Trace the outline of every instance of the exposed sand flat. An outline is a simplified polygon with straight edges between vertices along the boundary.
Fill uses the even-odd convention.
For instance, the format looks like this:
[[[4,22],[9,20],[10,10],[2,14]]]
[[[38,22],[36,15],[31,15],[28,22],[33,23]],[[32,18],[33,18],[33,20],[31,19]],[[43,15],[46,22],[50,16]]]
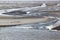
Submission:
[[[10,26],[10,27],[0,27],[0,40],[60,40],[60,32],[57,31],[57,32],[53,32],[49,30],[43,29],[43,30],[39,29],[36,30],[36,29],[22,29],[20,27],[22,27],[21,25],[20,26],[14,26],[12,27]],[[23,22],[26,23],[30,22],[30,23],[34,23],[34,22],[46,22],[47,21],[49,22],[49,18],[29,18],[29,19],[26,18],[26,19],[12,19],[12,17],[10,18],[10,17],[4,16],[4,17],[0,16],[0,25],[4,25],[4,24],[7,25],[7,24],[10,25],[13,24],[14,25],[18,23],[18,24],[21,24],[22,23],[23,24]],[[11,6],[7,3],[7,6],[4,4],[4,5],[2,4],[1,5],[3,5],[3,6],[0,7],[0,9],[6,9],[6,8],[15,8],[22,5],[18,5],[16,6],[14,4],[11,4]],[[60,15],[60,13],[57,13],[55,14],[55,12],[54,13],[49,12],[52,15],[53,14],[57,15],[57,16]],[[21,7],[26,6],[26,4]],[[31,6],[27,3],[28,5]],[[15,16],[14,18],[16,18]],[[35,26],[37,26],[35,25]],[[40,25],[39,26],[40,27]],[[20,2],[19,2],[20,3]],[[39,3],[39,2],[38,3]],[[48,2],[49,3],[49,2]],[[9,18],[10,18],[10,19]],[[51,19],[52,20],[52,19]],[[24,21],[23,21],[24,20]],[[28,21],[27,20],[28,20]],[[21,22],[22,21],[22,22]],[[29,27],[29,26],[28,27]]]
[[[28,18],[16,19],[0,19],[0,25],[12,25],[23,24],[31,23],[42,22],[46,22],[54,20],[52,19],[51,19],[47,17],[45,18]]]

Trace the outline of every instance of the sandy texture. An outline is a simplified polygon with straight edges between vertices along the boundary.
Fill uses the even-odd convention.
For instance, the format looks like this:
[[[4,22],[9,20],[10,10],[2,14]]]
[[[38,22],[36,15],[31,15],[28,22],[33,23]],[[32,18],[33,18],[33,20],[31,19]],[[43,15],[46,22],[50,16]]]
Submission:
[[[47,17],[43,18],[27,18],[15,19],[0,19],[0,25],[10,25],[21,24],[33,23],[40,22],[46,22],[54,20],[54,18],[51,19]]]

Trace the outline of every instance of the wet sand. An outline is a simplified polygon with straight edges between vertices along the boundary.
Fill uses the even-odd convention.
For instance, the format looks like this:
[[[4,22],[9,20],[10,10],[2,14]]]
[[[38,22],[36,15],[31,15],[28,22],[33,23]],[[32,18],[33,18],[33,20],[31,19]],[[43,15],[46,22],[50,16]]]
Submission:
[[[35,23],[41,22],[42,23],[53,21],[55,18],[42,17],[43,18],[26,18],[14,19],[4,19],[0,18],[0,25],[15,25],[22,24]]]
[[[0,27],[0,40],[60,40],[60,32],[59,31],[51,31],[51,30],[43,29],[41,30],[41,29],[28,29],[28,28],[23,28],[21,29],[20,27],[21,27],[21,25],[20,26]],[[60,12],[59,13],[56,13],[56,12],[52,13],[49,12],[51,16],[57,16],[57,17],[60,17]],[[4,6],[4,8],[2,7],[0,9],[6,9],[6,8],[9,8],[9,6],[7,7]],[[3,19],[0,19],[3,22],[3,21],[7,21],[7,19],[3,20]],[[38,21],[37,18],[33,20],[37,20]],[[15,19],[11,20],[14,21],[14,20],[16,21]],[[10,21],[11,19],[8,19]],[[20,20],[20,19],[17,19],[17,20]],[[39,19],[40,22],[40,19]],[[45,21],[45,19],[44,20]],[[30,27],[28,26],[28,27]],[[10,4],[11,5],[11,4]],[[13,5],[13,4],[12,5]],[[40,4],[39,4],[40,5]],[[11,7],[12,7],[12,6]],[[15,6],[16,7],[16,6]],[[29,19],[28,20],[29,20]],[[46,19],[47,20],[47,19]],[[25,20],[26,21],[26,20]],[[31,20],[30,21],[31,21]],[[40,26],[39,27],[40,27]]]

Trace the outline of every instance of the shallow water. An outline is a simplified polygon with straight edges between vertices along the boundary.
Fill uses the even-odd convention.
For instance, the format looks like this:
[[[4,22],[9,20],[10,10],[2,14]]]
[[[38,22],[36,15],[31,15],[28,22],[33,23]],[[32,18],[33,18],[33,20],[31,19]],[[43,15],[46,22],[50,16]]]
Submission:
[[[60,32],[57,32],[44,29],[33,29],[23,28],[19,28],[22,26],[14,26],[10,27],[1,27],[0,30],[0,40],[60,40]]]
[[[0,40],[60,40],[60,32],[57,31],[53,31],[46,29],[46,27],[52,25],[57,22],[59,20],[48,22],[47,23],[34,23],[34,24],[24,24],[24,25],[10,26],[8,27],[8,26],[7,27],[0,27]],[[53,16],[52,14],[50,15],[47,14],[47,15],[42,14],[43,16]],[[54,16],[56,16],[54,15]]]

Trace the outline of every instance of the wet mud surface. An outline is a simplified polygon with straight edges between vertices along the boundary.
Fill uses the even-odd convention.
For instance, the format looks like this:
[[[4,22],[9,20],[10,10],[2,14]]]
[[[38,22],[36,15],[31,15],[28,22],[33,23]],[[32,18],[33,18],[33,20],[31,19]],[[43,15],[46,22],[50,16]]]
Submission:
[[[10,26],[0,27],[0,40],[60,40],[60,31],[54,31],[46,29],[46,25],[47,26],[54,24],[56,21],[50,23],[48,21],[47,25],[46,23],[39,23],[31,24],[19,25],[15,26],[17,25],[13,26]],[[60,18],[60,12],[47,12],[40,15],[43,16],[48,16],[46,17],[50,16]],[[60,28],[59,26],[57,29]],[[42,12],[41,11],[41,13],[42,13]],[[38,12],[38,14],[39,14],[39,13]],[[54,27],[54,29],[55,29],[55,28]]]

